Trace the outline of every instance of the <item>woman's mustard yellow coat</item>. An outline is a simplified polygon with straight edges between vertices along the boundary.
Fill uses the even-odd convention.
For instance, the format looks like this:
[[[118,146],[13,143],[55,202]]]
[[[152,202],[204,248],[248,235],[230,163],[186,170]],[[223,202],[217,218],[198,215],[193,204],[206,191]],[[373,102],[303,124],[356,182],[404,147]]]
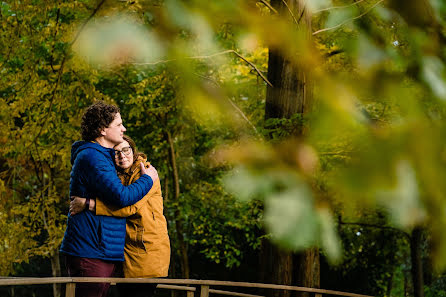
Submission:
[[[167,277],[170,259],[170,242],[167,230],[167,223],[163,213],[163,201],[159,179],[154,182],[151,190],[145,197],[133,205],[119,209],[105,204],[97,198],[96,203],[96,214],[110,216],[127,217],[126,224],[126,237],[124,251],[125,261],[123,264],[124,277]],[[137,180],[140,176],[140,162],[144,162],[149,165],[147,161],[139,156],[132,166],[123,173],[119,174],[124,185],[128,185]]]

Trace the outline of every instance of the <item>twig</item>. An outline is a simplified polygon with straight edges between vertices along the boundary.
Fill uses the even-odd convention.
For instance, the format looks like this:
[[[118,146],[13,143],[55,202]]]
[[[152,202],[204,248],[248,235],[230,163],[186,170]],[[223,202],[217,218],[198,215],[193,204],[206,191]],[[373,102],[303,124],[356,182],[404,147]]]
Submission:
[[[336,152],[320,152],[319,155],[328,156],[346,156],[350,154],[354,153],[354,151],[340,151]]]
[[[283,3],[286,7],[293,19],[297,26],[299,23],[295,17],[293,13],[289,7],[285,0],[282,0]],[[305,8],[304,9],[305,11]]]
[[[353,18],[347,20],[335,26],[327,28],[321,29],[312,33],[312,35],[315,35],[320,33],[323,32],[335,29],[349,22],[359,18],[370,12],[373,9],[379,4],[385,0],[380,0],[377,2],[371,7],[363,13]]]
[[[316,12],[312,12],[315,14],[325,11],[331,10],[334,9],[338,9],[347,8],[358,4],[366,0],[360,0],[358,1],[357,1],[351,4],[342,6],[338,6],[330,7],[315,11]]]
[[[251,68],[255,70],[260,77],[270,86],[273,87],[273,86],[268,80],[255,65],[251,62],[250,62],[245,58],[237,52],[234,50],[226,50],[221,52],[210,55],[204,56],[200,56],[186,57],[186,59],[205,59],[210,58],[221,55],[231,53],[235,54],[237,56],[251,66]],[[154,62],[138,63],[131,63],[134,65],[154,65],[176,61],[178,59],[171,59],[169,60],[163,60]]]
[[[56,19],[56,23],[54,32],[53,39],[57,39],[56,38],[58,32],[60,16],[60,6],[57,11]],[[54,58],[53,58],[55,47],[55,43],[53,43],[50,58],[50,66],[54,73],[56,72],[54,68],[53,61],[54,63]]]
[[[277,10],[272,7],[271,4],[270,4],[265,0],[260,0],[258,1],[262,3],[266,6],[272,11],[276,14],[278,14]]]
[[[299,16],[298,25],[300,23],[304,15],[306,8],[306,4],[305,4],[302,10],[300,17]]]
[[[97,6],[88,19],[86,20],[78,31],[76,35],[70,44],[71,45],[75,44],[74,43],[78,38],[85,27],[93,17],[94,17],[101,7],[106,1],[107,0],[101,0],[101,1]]]
[[[47,116],[45,116],[44,121],[41,125],[41,127],[39,131],[35,137],[32,143],[35,143],[42,132],[49,118],[49,114],[51,111],[54,101],[55,97],[61,78],[64,68],[65,63],[67,58],[67,54],[65,54],[58,72],[57,80],[54,88],[52,92],[52,95],[50,100],[50,104],[48,109]],[[106,0],[102,0],[95,9],[90,16],[84,23],[77,33],[73,40],[70,42],[70,46],[72,46],[79,36],[89,21],[94,17]]]
[[[239,113],[245,120],[253,129],[258,136],[259,134],[259,133],[256,128],[243,112],[230,98],[227,98],[229,102],[230,102],[234,109],[236,109]]]
[[[342,49],[338,49],[340,50],[334,50],[330,52],[325,55],[327,58],[330,57],[334,56],[338,54],[342,54],[340,53],[346,52]]]
[[[243,118],[253,129],[258,136],[259,134],[256,128],[252,123],[247,117],[243,111],[232,101],[229,97],[225,96],[226,98],[230,103],[233,107]],[[212,78],[195,73],[198,76],[208,80],[215,84],[216,86],[220,87],[220,84]]]
[[[225,50],[227,51],[220,52],[210,55],[204,56],[200,56],[186,57],[186,59],[203,59],[210,58],[221,55],[233,52],[233,50]],[[136,63],[131,63],[134,65],[154,65],[172,62],[175,61],[177,61],[177,59],[170,59],[168,60],[162,60],[154,62]]]
[[[235,51],[233,51],[233,53],[250,65],[259,75],[270,87],[274,87],[268,80],[254,64],[245,59],[245,58]]]

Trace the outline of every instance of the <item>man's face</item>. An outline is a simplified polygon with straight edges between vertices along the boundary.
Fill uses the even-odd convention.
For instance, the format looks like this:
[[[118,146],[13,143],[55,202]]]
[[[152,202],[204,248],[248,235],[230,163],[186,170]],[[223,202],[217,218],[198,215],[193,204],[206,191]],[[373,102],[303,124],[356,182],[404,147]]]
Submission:
[[[124,141],[123,136],[123,135],[126,130],[122,123],[122,119],[121,118],[120,113],[117,113],[114,119],[106,129],[105,127],[102,131],[102,135],[104,136],[104,140],[108,142],[108,143],[113,145],[110,147],[112,147]]]

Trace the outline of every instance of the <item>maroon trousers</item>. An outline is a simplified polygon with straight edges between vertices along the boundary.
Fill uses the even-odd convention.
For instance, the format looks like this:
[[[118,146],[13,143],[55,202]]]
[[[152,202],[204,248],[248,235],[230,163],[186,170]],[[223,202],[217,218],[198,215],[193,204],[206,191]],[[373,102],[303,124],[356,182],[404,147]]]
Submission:
[[[116,262],[108,261],[97,259],[84,258],[66,255],[65,257],[66,261],[66,265],[67,271],[69,276],[74,277],[113,277],[115,272]],[[76,283],[76,296],[83,297],[106,297],[110,284],[108,283]]]

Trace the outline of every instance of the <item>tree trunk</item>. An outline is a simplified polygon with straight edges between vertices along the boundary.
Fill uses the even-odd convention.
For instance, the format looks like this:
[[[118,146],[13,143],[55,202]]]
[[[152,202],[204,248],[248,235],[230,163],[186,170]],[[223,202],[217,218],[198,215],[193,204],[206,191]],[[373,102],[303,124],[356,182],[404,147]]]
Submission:
[[[51,260],[52,274],[53,277],[60,277],[61,275],[61,269],[60,265],[59,252],[57,248],[52,254],[50,260]],[[61,295],[61,284],[53,284],[53,296],[56,297],[60,297]]]
[[[187,250],[187,246],[184,240],[183,231],[184,231],[183,224],[180,211],[178,205],[175,211],[175,223],[178,242],[179,248],[179,254],[181,261],[182,277],[188,279],[189,279],[190,275],[188,257]],[[176,163],[175,149],[172,137],[169,131],[167,131],[166,134],[167,141],[169,145],[169,150],[170,162],[172,170],[173,179],[174,187],[174,200],[178,203],[180,195],[180,190],[178,170]]]
[[[272,255],[274,260],[273,264],[272,275],[272,282],[275,284],[291,285],[293,280],[293,256],[292,252],[281,249],[276,246],[272,246]],[[291,291],[283,290],[274,290],[272,293],[272,297],[291,297]]]
[[[290,118],[297,114],[303,115],[310,110],[312,99],[312,86],[309,80],[309,76],[304,69],[286,57],[274,47],[269,47],[268,78],[272,85],[267,87],[265,114],[265,120],[272,118]],[[290,285],[295,284],[300,286],[319,287],[320,279],[320,273],[319,250],[315,248],[307,250],[295,256],[290,252],[282,250],[273,245],[265,240],[260,254],[264,257],[271,257],[263,260],[260,271],[263,282]],[[289,19],[298,29],[304,29],[310,39],[311,23],[310,16],[305,9],[307,0],[271,0],[271,3],[283,18]],[[276,290],[272,292],[265,292],[267,296],[280,297],[290,297],[290,292]],[[304,132],[303,124],[298,124],[294,130],[294,135],[302,136]]]
[[[265,119],[274,118],[289,118],[298,113],[303,115],[311,108],[312,94],[312,86],[309,80],[309,75],[300,67],[291,61],[275,48],[269,47],[268,73],[267,77],[273,86],[267,86],[265,113]],[[311,19],[309,14],[305,8],[307,0],[271,0],[271,3],[274,7],[284,18],[288,18],[290,22],[295,23],[300,20],[296,27],[302,29],[308,34],[309,39],[311,35]],[[303,132],[303,127],[295,127],[298,134]]]
[[[411,272],[412,276],[414,297],[424,297],[424,292],[423,273],[421,252],[422,228],[416,227],[412,232],[410,240],[411,258]]]
[[[404,272],[404,297],[408,297],[409,295],[409,285],[408,276],[406,272]]]
[[[429,235],[425,240],[427,250],[425,254],[425,256],[422,260],[423,280],[424,285],[429,287],[432,283],[434,279],[434,271],[433,260],[432,255],[433,255],[431,239]]]
[[[296,279],[295,281],[296,285],[305,287],[314,288],[320,288],[320,256],[318,248],[311,248],[300,253],[295,256],[295,260],[296,264],[294,268],[296,271],[295,275]],[[305,292],[296,292],[296,297],[309,297],[313,295]]]
[[[390,277],[388,278],[386,292],[386,296],[390,296],[393,286],[393,282],[394,274],[395,274],[394,271],[392,271]]]

